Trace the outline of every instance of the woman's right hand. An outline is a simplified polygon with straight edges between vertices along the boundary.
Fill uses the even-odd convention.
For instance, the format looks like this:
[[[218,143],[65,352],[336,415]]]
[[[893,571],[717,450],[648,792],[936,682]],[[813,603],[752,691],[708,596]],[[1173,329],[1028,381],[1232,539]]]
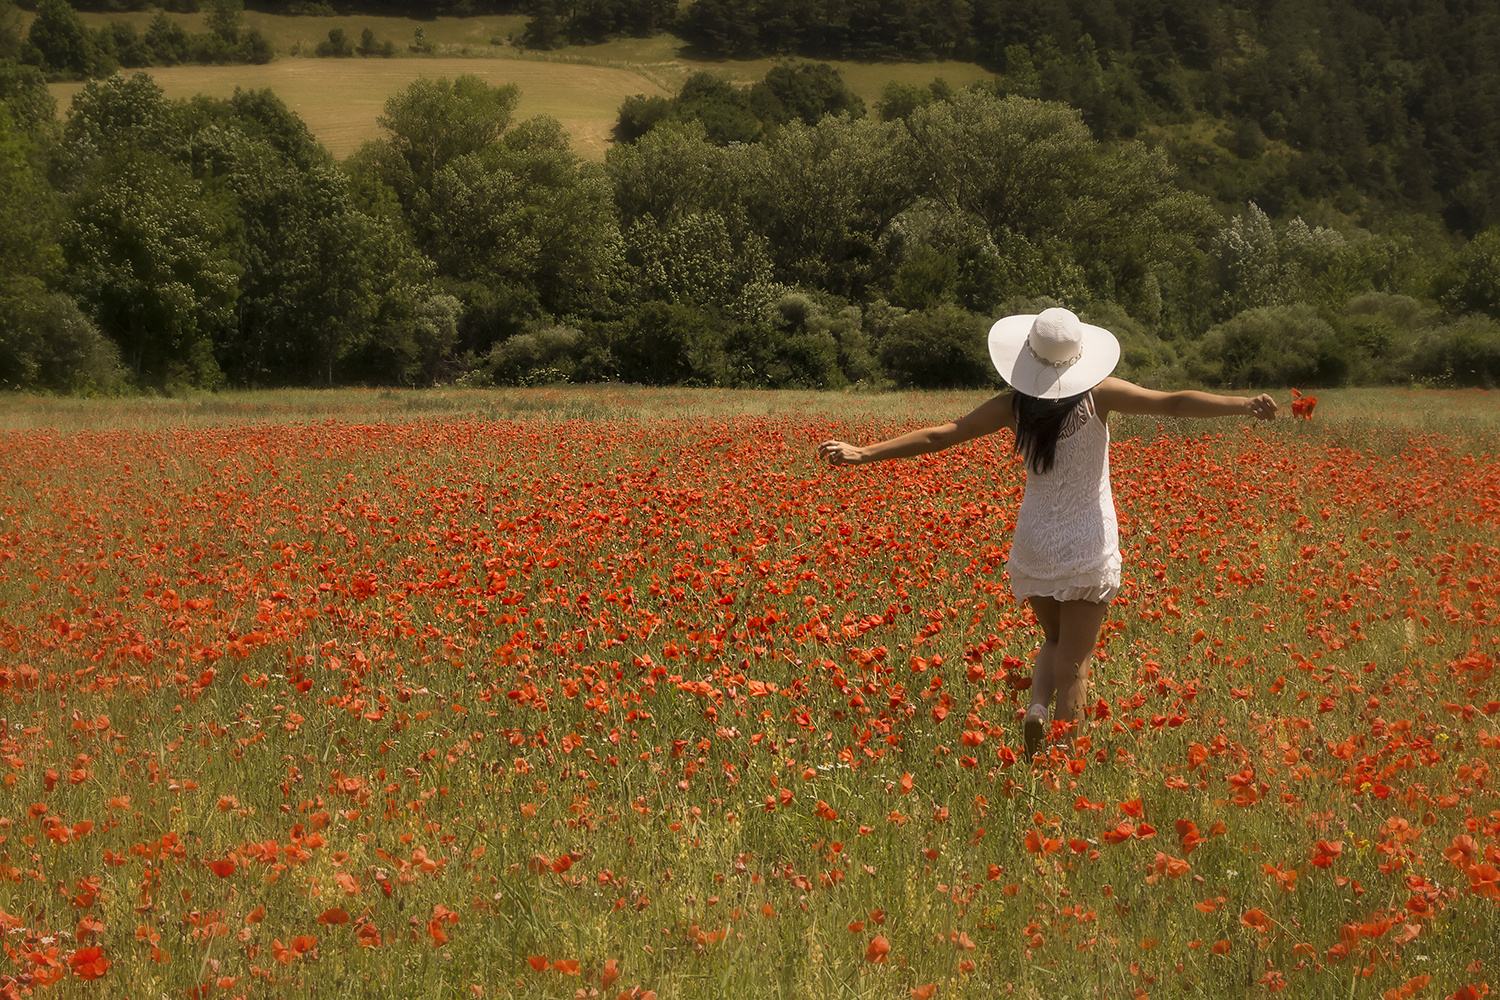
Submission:
[[[819,445],[817,451],[818,460],[834,466],[862,464],[865,460],[865,455],[862,449],[849,443],[837,440],[826,440]]]

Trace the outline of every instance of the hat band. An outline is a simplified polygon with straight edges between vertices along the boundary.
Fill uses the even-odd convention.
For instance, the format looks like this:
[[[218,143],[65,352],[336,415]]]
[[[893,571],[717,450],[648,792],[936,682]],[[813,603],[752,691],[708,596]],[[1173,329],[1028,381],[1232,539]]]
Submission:
[[[1050,361],[1038,355],[1032,346],[1028,337],[1025,343],[1027,350],[1038,363],[1058,369],[1069,367],[1079,361],[1082,357],[1082,348],[1071,358],[1061,361]]]

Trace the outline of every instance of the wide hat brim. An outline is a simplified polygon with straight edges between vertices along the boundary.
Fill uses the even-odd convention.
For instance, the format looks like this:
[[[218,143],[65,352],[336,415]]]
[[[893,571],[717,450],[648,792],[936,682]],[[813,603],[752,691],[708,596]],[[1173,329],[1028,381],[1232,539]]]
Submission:
[[[1003,317],[994,323],[989,332],[988,343],[991,359],[1002,378],[1015,390],[1035,398],[1056,399],[1083,393],[1095,387],[1116,368],[1120,356],[1120,344],[1113,334],[1104,328],[1080,322],[1082,336],[1080,355],[1072,364],[1060,368],[1038,361],[1026,348],[1027,340],[1037,316],[1033,313]]]

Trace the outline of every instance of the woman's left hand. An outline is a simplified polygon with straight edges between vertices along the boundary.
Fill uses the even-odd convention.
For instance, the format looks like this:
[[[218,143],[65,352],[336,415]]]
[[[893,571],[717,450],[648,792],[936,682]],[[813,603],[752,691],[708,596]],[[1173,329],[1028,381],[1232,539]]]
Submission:
[[[1249,413],[1258,419],[1265,420],[1273,419],[1277,413],[1278,407],[1274,399],[1268,394],[1263,393],[1246,401]]]

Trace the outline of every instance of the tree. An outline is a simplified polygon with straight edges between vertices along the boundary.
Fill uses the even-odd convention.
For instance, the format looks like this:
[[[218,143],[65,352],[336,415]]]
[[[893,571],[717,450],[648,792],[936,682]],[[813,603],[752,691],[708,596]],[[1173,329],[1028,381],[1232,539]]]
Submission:
[[[554,120],[540,117],[521,124],[500,142],[453,160],[435,176],[431,194],[431,215],[423,244],[443,273],[456,278],[531,290],[542,308],[558,314],[581,308],[607,283],[620,258],[621,248],[607,182],[599,168],[583,163],[567,146],[566,136]]]
[[[566,44],[562,19],[558,15],[554,0],[536,0],[532,10],[532,16],[525,26],[521,40],[523,46],[534,49],[554,49]]]
[[[336,27],[329,30],[327,40],[319,43],[314,50],[318,57],[334,57],[343,58],[352,57],[354,53],[354,46],[348,39],[346,31],[341,27]]]
[[[142,40],[142,49],[150,55],[150,64],[169,66],[185,61],[189,53],[189,39],[186,32],[177,21],[171,18],[163,11],[158,11],[147,28]]]
[[[815,127],[792,122],[763,144],[738,150],[744,178],[743,213],[769,241],[779,281],[825,290],[845,298],[857,298],[880,277],[886,262],[879,249],[893,220],[909,205],[915,194],[912,152],[901,130],[888,123],[842,117],[824,117]]]
[[[975,314],[951,304],[942,304],[930,310],[907,313],[897,318],[878,340],[879,358],[898,385],[920,388],[934,388],[958,386],[977,388],[997,385],[999,381],[985,347],[985,333],[990,322],[989,316]]]
[[[864,101],[847,86],[838,70],[825,63],[805,63],[794,66],[780,64],[769,70],[763,80],[752,88],[749,97],[753,107],[767,109],[761,118],[781,125],[795,119],[812,126],[827,114],[847,114],[855,118],[865,115]]]
[[[893,121],[906,118],[916,110],[938,100],[950,101],[956,96],[951,87],[939,77],[926,87],[891,80],[883,89],[881,98],[876,105],[876,111],[882,121]]]
[[[16,59],[21,53],[23,40],[20,14],[13,0],[0,0],[0,60]]]
[[[232,44],[238,40],[243,21],[244,5],[243,0],[207,0],[204,22],[208,29],[226,42]]]
[[[1482,232],[1469,241],[1437,279],[1436,288],[1440,301],[1452,313],[1481,313],[1500,320],[1500,225]]]
[[[79,78],[102,73],[109,68],[105,57],[72,6],[65,0],[38,0],[35,17],[28,32],[28,41],[39,57],[43,68],[53,74],[70,78]]]
[[[1062,104],[969,91],[948,102],[935,102],[912,112],[906,124],[917,151],[919,175],[931,178],[931,194],[951,211],[971,214],[983,222],[1001,252],[1034,271],[1040,265],[1055,295],[1121,299],[1133,305],[1150,300],[1153,281],[1158,289],[1195,265],[1198,242],[1207,236],[1213,216],[1205,199],[1180,191],[1165,157],[1136,143],[1109,150],[1094,140],[1077,111]]]
[[[709,315],[692,307],[662,302],[647,302],[627,319],[612,345],[620,378],[626,381],[657,385],[683,384],[696,385],[722,385],[728,373],[722,326]]]
[[[626,98],[621,104],[613,134],[615,141],[621,143],[632,143],[663,122],[671,120],[675,109],[672,100],[662,96],[638,94]]]
[[[753,233],[734,233],[724,217],[714,211],[686,214],[663,226],[650,216],[636,222],[626,235],[627,258],[636,270],[641,297],[718,310],[734,305],[749,284],[771,284],[771,259],[764,239]]]
[[[376,381],[411,381],[428,363],[431,340],[422,341],[422,302],[429,296],[430,264],[415,251],[400,221],[372,217],[357,210],[350,189],[350,179],[313,140],[306,128],[271,91],[238,92],[228,102],[199,98],[183,111],[194,174],[204,183],[228,188],[241,230],[239,295],[234,322],[218,331],[214,346],[229,379],[244,384],[333,383],[349,365],[359,365],[360,376]],[[390,346],[384,354],[370,349],[376,342]]]
[[[623,226],[649,216],[664,226],[687,214],[715,211],[728,220],[744,213],[739,209],[743,176],[743,159],[709,142],[702,124],[696,121],[671,121],[653,129],[633,144],[614,146],[606,152],[606,168]]]
[[[1001,99],[971,90],[957,96],[953,102],[935,102],[913,112],[907,121],[919,155],[922,174],[931,178],[933,195],[954,210],[976,213],[993,233],[1016,232],[1029,236],[1054,237],[1065,232],[1075,199],[1095,161],[1095,144],[1077,112],[1064,105],[1012,97]]]
[[[706,57],[712,59],[751,57],[760,53],[754,4],[732,0],[696,0],[687,5],[680,16],[678,30],[682,37]]]
[[[37,68],[0,59],[0,104],[6,108],[15,127],[34,136],[48,132],[56,122],[56,102],[47,87],[45,77]]]
[[[1252,308],[1210,329],[1196,346],[1196,357],[1189,361],[1189,374],[1211,383],[1237,388],[1255,388],[1271,386],[1317,386],[1337,383],[1345,370],[1334,330],[1308,304]]]
[[[137,73],[128,78],[118,75],[102,80],[91,80],[74,96],[64,127],[64,146],[73,159],[71,166],[75,171],[86,169],[95,157],[123,147],[138,147],[164,151],[180,147],[182,136],[162,90],[146,73]]]
[[[482,149],[497,140],[510,124],[520,92],[515,85],[491,87],[475,75],[464,75],[451,82],[445,78],[434,80],[420,78],[388,100],[378,123],[389,133],[388,144],[405,163],[418,190],[428,191],[436,174],[453,160]]]
[[[60,213],[56,198],[34,165],[35,152],[25,134],[14,128],[5,107],[0,104],[0,387],[77,391],[110,388],[120,380],[117,350],[79,311],[74,301],[54,290],[62,275],[62,253],[58,242]]]
[[[702,123],[708,139],[718,145],[755,142],[760,138],[762,130],[759,120],[751,109],[748,93],[739,89],[720,77],[707,71],[700,71],[687,78],[675,100],[677,117],[694,118]]]
[[[204,198],[202,189],[183,168],[160,154],[127,146],[101,157],[73,201],[71,221],[63,243],[70,270],[69,284],[94,321],[119,344],[124,358],[137,377],[168,389],[182,384],[212,386],[221,377],[212,352],[212,335],[231,320],[239,273],[232,221]]]

